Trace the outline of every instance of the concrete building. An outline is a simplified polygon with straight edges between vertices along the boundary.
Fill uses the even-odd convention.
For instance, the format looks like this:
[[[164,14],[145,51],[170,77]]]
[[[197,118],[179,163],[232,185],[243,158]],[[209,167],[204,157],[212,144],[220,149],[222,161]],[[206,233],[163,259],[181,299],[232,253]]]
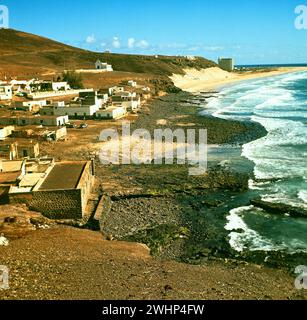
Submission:
[[[12,133],[15,129],[15,127],[13,126],[6,126],[4,127],[0,127],[0,141],[5,139],[12,134]]]
[[[1,85],[0,88],[0,101],[3,100],[12,100],[13,94],[12,86],[10,85]]]
[[[20,127],[16,129],[13,131],[11,136],[12,138],[25,139],[34,139],[40,141],[55,141],[64,139],[67,135],[67,130],[66,126],[56,127],[44,127],[30,126],[26,126],[24,127]]]
[[[11,160],[21,159],[30,157],[31,158],[35,158],[39,156],[39,145],[36,141],[23,139],[24,140],[13,141],[13,140],[5,142],[0,142],[0,159],[4,159]]]
[[[125,107],[127,111],[135,111],[141,108],[141,101],[140,96],[134,97],[136,98],[130,97],[132,98],[127,97],[117,96],[112,96],[112,106],[114,107],[121,106]]]
[[[15,142],[2,142],[4,141],[0,142],[0,161],[4,159],[7,160],[13,160],[18,158],[18,154],[17,143]]]
[[[51,82],[51,86],[53,91],[67,91],[71,89],[69,84],[66,82]]]
[[[42,107],[47,105],[47,101],[45,100],[40,100],[36,101],[31,101],[15,102],[15,106],[17,109],[32,112],[39,112],[39,111]]]
[[[95,69],[98,70],[106,72],[112,72],[113,70],[113,69],[112,65],[107,64],[109,63],[104,63],[99,60],[97,60],[95,64]]]
[[[231,72],[234,70],[234,59],[232,58],[219,58],[218,60],[218,64],[220,68],[226,71]]]
[[[98,118],[105,119],[119,119],[123,117],[127,114],[127,111],[125,107],[121,106],[116,106],[114,107],[110,107],[106,109],[102,110],[99,110],[96,115]]]
[[[129,80],[128,83],[129,86],[133,87],[137,87],[137,82],[133,80]]]
[[[4,116],[0,117],[0,125],[14,125],[23,126],[32,125],[53,126],[63,126],[67,123],[69,123],[69,118],[67,115],[61,116],[49,116],[45,115],[47,116]]]
[[[125,88],[124,87],[114,86],[115,87],[110,87],[108,90],[109,95],[112,96],[112,95],[117,93],[124,92],[125,90]]]
[[[74,119],[82,118],[93,117],[99,109],[100,108],[95,105],[88,106],[76,105],[67,105],[69,106],[62,107],[48,106],[43,108],[41,112],[42,115],[45,116],[49,115],[50,116],[69,116],[69,118],[76,118]]]
[[[49,218],[58,219],[80,219],[84,218],[89,197],[95,181],[94,163],[92,161],[66,162],[61,162],[55,163],[47,159],[40,159],[36,160],[29,160],[34,163],[30,167],[26,166],[26,172],[19,180],[17,184],[10,187],[8,194],[10,203],[26,203],[31,210],[40,212]],[[45,162],[45,166],[42,165],[41,162]]]
[[[31,140],[18,140],[17,142],[16,140],[17,148],[17,157],[18,159],[29,158],[36,158],[39,156],[40,152],[39,147],[39,143],[35,141]]]

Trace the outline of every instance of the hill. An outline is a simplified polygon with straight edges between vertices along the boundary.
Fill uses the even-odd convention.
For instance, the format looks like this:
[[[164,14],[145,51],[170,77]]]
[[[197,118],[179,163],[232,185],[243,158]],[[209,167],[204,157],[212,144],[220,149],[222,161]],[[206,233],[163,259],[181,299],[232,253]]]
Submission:
[[[11,29],[0,29],[0,55],[1,59],[0,70],[0,76],[29,76],[59,72],[65,69],[73,69],[92,68],[96,60],[100,59],[113,65],[115,71],[138,73],[143,73],[162,76],[169,76],[173,74],[184,74],[183,69],[189,67],[199,69],[217,66],[214,62],[201,57],[197,57],[193,61],[185,57],[173,56],[157,56],[133,55],[123,54],[101,53],[94,52],[70,46],[39,36]]]

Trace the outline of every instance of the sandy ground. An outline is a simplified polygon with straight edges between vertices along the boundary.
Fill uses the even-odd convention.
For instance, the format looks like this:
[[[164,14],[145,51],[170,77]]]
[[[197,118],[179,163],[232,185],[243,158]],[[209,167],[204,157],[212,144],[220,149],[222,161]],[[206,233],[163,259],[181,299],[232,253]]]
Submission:
[[[278,68],[277,70],[265,72],[256,72],[234,73],[230,73],[219,68],[215,67],[216,68],[210,68],[203,70],[189,69],[185,69],[186,75],[173,75],[171,78],[175,85],[183,90],[194,93],[202,91],[208,91],[217,89],[225,85],[241,81],[252,79],[267,77],[288,73],[297,72],[307,70],[307,67]]]
[[[27,237],[10,243],[9,247],[0,247],[1,263],[10,269],[10,290],[0,290],[0,300],[5,299],[128,299],[232,299],[306,299],[303,293],[294,289],[294,277],[284,271],[265,268],[259,266],[229,261],[214,262],[203,266],[194,266],[156,259],[149,256],[148,250],[144,245],[132,243],[103,241],[102,237],[99,233],[86,230],[79,230],[67,227],[59,227],[46,230],[41,230],[30,233]]]

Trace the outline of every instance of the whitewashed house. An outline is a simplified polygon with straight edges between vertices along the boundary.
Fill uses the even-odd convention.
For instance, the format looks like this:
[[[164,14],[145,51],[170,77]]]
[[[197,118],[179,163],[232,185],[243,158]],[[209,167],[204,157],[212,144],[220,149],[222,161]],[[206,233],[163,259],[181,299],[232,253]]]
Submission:
[[[112,106],[123,106],[129,111],[135,111],[141,108],[141,100],[140,96],[133,97],[117,96],[113,96],[112,99]]]
[[[129,80],[128,83],[129,86],[133,87],[137,87],[137,82],[133,80]]]
[[[96,115],[98,118],[105,119],[119,119],[123,117],[127,114],[127,111],[125,107],[121,106],[116,106],[118,107],[110,107],[106,109],[102,109],[97,112]]]
[[[3,127],[0,127],[0,140],[4,140],[5,139],[12,134],[12,133],[15,129],[15,127],[13,126],[7,126]]]
[[[99,70],[107,72],[112,72],[113,70],[113,69],[112,65],[107,64],[109,63],[104,63],[99,60],[97,60],[95,64],[95,69],[98,70]]]
[[[67,91],[71,89],[69,84],[66,82],[53,82],[51,83],[52,87],[52,90],[55,91]]]
[[[115,86],[110,88],[109,87],[108,92],[111,97],[112,95],[117,93],[124,92],[125,90],[125,88],[123,87]]]
[[[45,100],[38,100],[36,101],[25,101],[21,102],[19,101],[15,102],[15,107],[22,110],[32,112],[38,112],[42,107],[47,105],[47,101]]]
[[[13,94],[12,86],[10,85],[2,85],[4,86],[0,86],[0,100],[12,100]]]

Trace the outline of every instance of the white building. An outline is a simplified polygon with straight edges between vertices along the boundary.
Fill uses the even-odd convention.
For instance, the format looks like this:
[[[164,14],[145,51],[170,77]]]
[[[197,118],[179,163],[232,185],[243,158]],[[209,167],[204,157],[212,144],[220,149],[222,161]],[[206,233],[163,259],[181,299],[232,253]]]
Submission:
[[[129,86],[133,87],[137,87],[137,82],[133,80],[129,80],[128,83]]]
[[[3,100],[11,100],[13,96],[12,86],[10,85],[3,85],[5,86],[0,86],[0,101]]]
[[[69,118],[67,115],[63,116],[51,116],[45,115],[43,116],[4,116],[0,117],[0,125],[6,126],[9,125],[15,125],[22,126],[31,125],[52,126],[63,126],[67,123],[69,123]]]
[[[141,106],[141,101],[140,96],[136,97],[132,97],[126,98],[128,97],[113,96],[112,99],[112,106],[122,106],[126,108],[126,110],[130,111],[134,111],[138,110]]]
[[[108,89],[108,91],[110,96],[112,96],[112,95],[117,93],[124,92],[125,90],[125,88],[123,87],[115,86]]]
[[[66,91],[71,89],[69,84],[66,82],[53,82],[51,83],[52,87],[52,90],[55,91]]]
[[[15,129],[15,127],[13,126],[6,126],[4,127],[0,127],[0,140],[3,140],[12,134],[12,133]]]
[[[31,101],[15,102],[15,107],[23,110],[31,112],[33,111],[37,111],[44,106],[48,105],[46,100],[38,100],[36,101]]]
[[[107,109],[103,110],[99,110],[96,115],[97,115],[98,118],[107,119],[119,119],[123,117],[127,114],[127,112],[126,108],[122,106],[117,106],[119,107],[111,107]]]
[[[97,60],[95,64],[95,69],[98,70],[104,71],[107,72],[112,72],[113,70],[113,69],[112,65],[110,65],[106,63],[104,63],[99,60]]]

